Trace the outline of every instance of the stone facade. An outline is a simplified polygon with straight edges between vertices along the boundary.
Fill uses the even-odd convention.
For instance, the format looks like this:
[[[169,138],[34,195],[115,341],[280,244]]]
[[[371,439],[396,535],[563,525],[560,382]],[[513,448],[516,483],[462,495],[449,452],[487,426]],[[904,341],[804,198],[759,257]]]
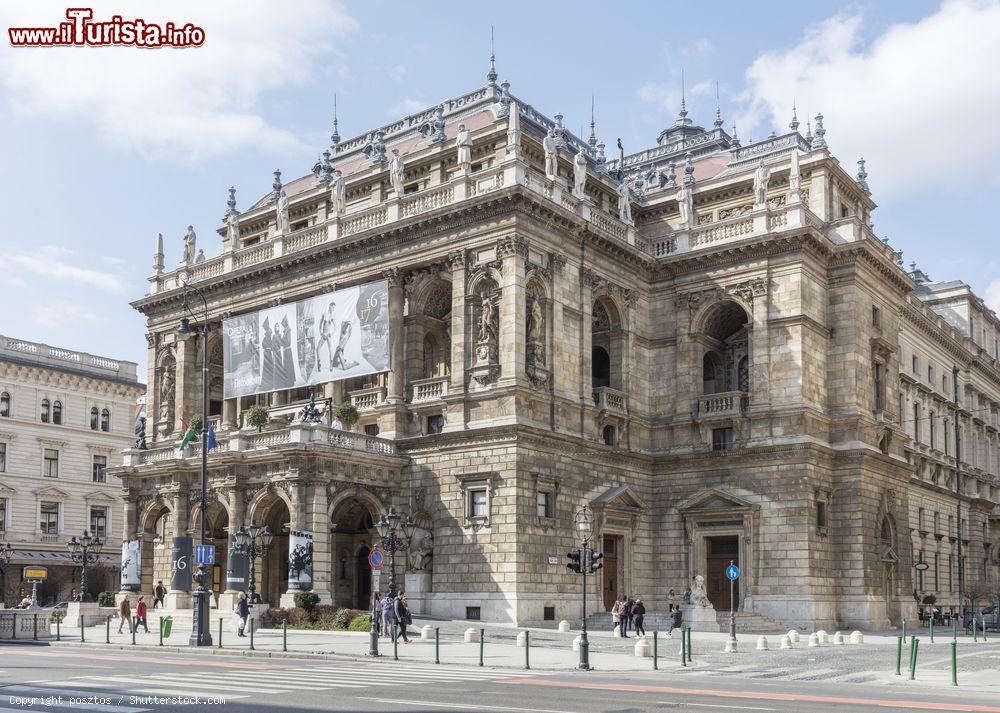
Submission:
[[[66,542],[86,530],[101,536],[108,543],[97,566],[88,569],[89,593],[119,588],[121,485],[106,470],[122,464],[122,449],[132,446],[136,400],[145,390],[137,380],[135,364],[37,343],[0,336],[0,540],[10,543],[14,550],[11,562],[4,573],[0,600],[12,607],[20,596],[31,595],[31,585],[21,579],[23,565],[47,566],[50,578],[38,588],[39,603],[69,599],[80,583],[79,568],[72,563]]]
[[[491,81],[488,86],[330,148],[310,175],[281,186],[238,216],[238,235],[224,229],[221,256],[166,272],[159,251],[148,295],[133,304],[149,318],[150,395],[159,425],[152,450],[128,453],[120,475],[127,495],[124,536],[154,540],[160,517],[176,532],[193,527],[188,495],[197,487],[197,451],[176,451],[181,421],[200,409],[199,343],[175,340],[185,280],[205,291],[215,335],[221,318],[340,287],[389,278],[391,364],[388,374],[323,385],[322,396],[355,403],[362,415],[355,434],[299,422],[307,391],[275,392],[265,399],[274,421],[263,433],[239,428],[251,399],[221,400],[221,347],[210,337],[211,385],[221,447],[210,455],[214,539],[254,517],[283,531],[307,526],[315,536],[315,590],[328,602],[365,607],[369,587],[363,559],[376,536],[371,524],[389,504],[414,515],[421,529],[404,568],[427,613],[532,624],[580,618],[580,579],[566,570],[564,553],[578,542],[573,517],[585,503],[597,515],[593,543],[605,552],[604,572],[591,579],[590,612],[603,612],[616,594],[640,594],[653,612],[680,600],[693,575],[704,575],[712,602],[728,609],[728,586],[720,585],[729,559],[742,565],[738,607],[781,621],[828,627],[884,627],[916,611],[916,596],[937,592],[941,603],[957,602],[957,584],[919,587],[911,564],[932,551],[913,516],[920,509],[952,512],[959,497],[970,526],[965,589],[997,582],[997,435],[1000,383],[997,355],[968,330],[983,328],[995,339],[998,321],[964,286],[945,293],[901,267],[900,255],[871,232],[872,202],[863,171],[853,178],[829,152],[820,116],[815,137],[792,131],[744,146],[720,127],[704,130],[682,113],[649,150],[609,162],[595,136],[584,141]],[[936,358],[939,370],[958,366],[962,388],[958,407],[940,393],[936,416],[961,411],[981,443],[982,459],[963,463],[961,495],[947,485],[957,463],[925,449],[895,405],[916,389],[904,368],[911,348]],[[284,594],[280,544],[259,574],[269,602]],[[383,157],[387,146],[405,157],[403,195],[393,190]],[[552,131],[558,148],[557,175],[547,177],[544,135]],[[275,198],[281,190],[290,198],[290,232],[279,229]],[[458,160],[459,125],[472,133],[471,161]],[[571,158],[582,151],[588,167],[580,196]],[[345,207],[339,207],[334,170],[346,178]],[[964,322],[935,316],[961,314],[960,302],[977,314]],[[943,555],[944,524],[934,535]]]

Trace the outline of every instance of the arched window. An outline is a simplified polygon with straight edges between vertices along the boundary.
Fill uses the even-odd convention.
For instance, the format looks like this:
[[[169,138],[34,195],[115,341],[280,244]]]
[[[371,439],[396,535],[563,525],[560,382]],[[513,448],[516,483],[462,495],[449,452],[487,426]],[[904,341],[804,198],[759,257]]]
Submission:
[[[703,388],[702,393],[708,395],[724,390],[724,375],[722,372],[721,362],[717,354],[713,352],[707,352],[703,358]]]
[[[58,425],[62,425],[62,406],[61,402],[57,400],[53,403],[52,414],[52,423]]]
[[[106,408],[101,411],[100,430],[106,432],[110,432],[110,411]]]
[[[592,347],[592,388],[610,387],[610,356],[607,350],[603,347],[599,346]]]
[[[41,403],[41,422],[46,423],[50,423],[50,403],[48,399],[43,399]]]
[[[90,428],[96,431],[99,427],[99,412],[96,406],[91,408],[90,413]]]
[[[11,412],[11,398],[9,393],[7,391],[0,393],[0,417],[9,417]]]

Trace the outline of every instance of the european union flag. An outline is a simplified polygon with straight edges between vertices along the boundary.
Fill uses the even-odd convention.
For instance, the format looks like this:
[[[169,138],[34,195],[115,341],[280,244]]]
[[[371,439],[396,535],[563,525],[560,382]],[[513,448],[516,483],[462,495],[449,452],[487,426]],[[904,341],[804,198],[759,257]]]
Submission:
[[[214,426],[210,424],[207,437],[207,449],[209,453],[217,446],[217,442],[216,435],[214,430]]]

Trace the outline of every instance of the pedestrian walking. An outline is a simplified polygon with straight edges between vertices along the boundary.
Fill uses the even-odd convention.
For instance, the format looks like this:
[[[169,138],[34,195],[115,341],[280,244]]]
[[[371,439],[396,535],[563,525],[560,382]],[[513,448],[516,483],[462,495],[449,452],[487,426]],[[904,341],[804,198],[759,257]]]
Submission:
[[[120,621],[118,633],[122,633],[122,630],[126,622],[128,623],[129,631],[131,631],[133,626],[130,600],[128,596],[125,596],[122,600],[119,606],[119,615]]]
[[[641,599],[637,598],[633,607],[633,614],[635,630],[637,636],[645,637],[644,622],[644,617],[646,612],[645,607]]]
[[[679,606],[675,605],[669,605],[672,612],[671,617],[671,624],[668,630],[668,635],[671,634],[674,629],[682,629],[682,613]]]
[[[626,633],[633,628],[634,610],[633,612],[635,601],[631,596],[626,596],[626,601],[623,613],[624,627]]]
[[[384,595],[380,603],[383,636],[390,638],[392,634],[391,633],[393,617],[393,598],[391,590]]]
[[[149,629],[147,621],[147,605],[142,594],[138,598],[135,610],[133,625],[133,632],[137,632],[140,622],[144,628],[146,633],[149,633]]]
[[[375,625],[377,637],[382,635],[382,625],[383,623],[381,613],[381,593],[376,591],[373,596],[372,602],[372,618]]]
[[[158,605],[163,608],[165,597],[167,591],[161,579],[154,589],[153,609],[156,609]]]
[[[240,638],[245,636],[244,632],[246,627],[250,611],[246,593],[241,591],[239,594],[235,607],[234,612],[237,622],[237,634]]]
[[[618,630],[619,634],[621,634],[621,613],[622,603],[620,599],[616,599],[612,607],[611,612],[612,622],[614,630]]]
[[[408,637],[406,628],[412,619],[405,595],[399,595],[395,600],[393,611],[397,627],[396,636],[395,634],[396,641],[401,636],[406,644],[412,643]]]

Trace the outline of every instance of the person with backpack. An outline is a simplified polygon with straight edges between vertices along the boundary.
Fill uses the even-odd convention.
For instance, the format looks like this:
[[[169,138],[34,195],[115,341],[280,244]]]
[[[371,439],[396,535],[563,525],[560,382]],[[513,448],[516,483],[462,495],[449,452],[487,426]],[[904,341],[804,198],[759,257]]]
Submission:
[[[392,634],[391,632],[393,615],[393,600],[391,592],[387,592],[382,598],[379,603],[382,625],[382,636],[391,638]]]
[[[241,591],[237,600],[234,610],[235,615],[237,619],[237,636],[244,637],[250,611],[246,593]]]
[[[165,596],[167,591],[161,579],[153,590],[154,597],[152,606],[155,610],[158,604],[162,608],[164,605]]]
[[[623,624],[624,628],[623,637],[627,639],[627,632],[632,628],[633,618],[633,613],[634,601],[631,596],[626,596],[622,614]]]
[[[682,629],[682,613],[679,606],[671,604],[670,606],[671,616],[671,624],[667,632],[669,636],[674,629]]]
[[[119,606],[119,615],[120,621],[118,633],[122,633],[122,629],[127,621],[130,632],[133,626],[130,601],[128,595],[122,599],[122,600]]]
[[[645,637],[645,632],[643,624],[646,611],[643,603],[641,599],[637,598],[633,606],[634,625],[637,636]]]
[[[407,626],[412,620],[409,608],[408,608],[405,595],[398,595],[394,601],[393,612],[397,627],[395,637],[396,641],[401,635],[407,645],[411,643],[406,630]]]

